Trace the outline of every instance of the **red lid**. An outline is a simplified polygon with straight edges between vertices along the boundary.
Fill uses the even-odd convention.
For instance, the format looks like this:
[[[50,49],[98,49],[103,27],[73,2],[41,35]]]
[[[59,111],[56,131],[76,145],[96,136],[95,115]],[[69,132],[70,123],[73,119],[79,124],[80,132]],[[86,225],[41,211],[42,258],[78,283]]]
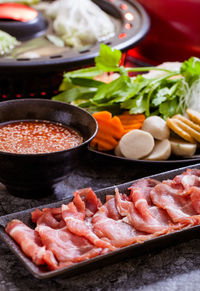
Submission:
[[[4,19],[13,20],[24,22],[28,22],[35,19],[38,15],[38,12],[34,9],[26,5],[15,3],[2,3],[4,4],[0,4],[0,19]]]

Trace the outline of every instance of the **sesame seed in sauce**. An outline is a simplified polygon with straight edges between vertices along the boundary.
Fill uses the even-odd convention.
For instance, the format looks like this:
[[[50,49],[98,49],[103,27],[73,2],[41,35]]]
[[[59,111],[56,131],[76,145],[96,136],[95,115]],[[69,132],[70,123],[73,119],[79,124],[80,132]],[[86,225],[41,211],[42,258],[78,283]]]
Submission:
[[[69,149],[74,147],[82,143],[83,139],[80,134],[72,129],[66,127],[61,124],[58,124],[45,121],[21,121],[19,122],[13,122],[3,125],[0,129],[0,151],[12,153],[27,154],[34,154],[55,152]]]

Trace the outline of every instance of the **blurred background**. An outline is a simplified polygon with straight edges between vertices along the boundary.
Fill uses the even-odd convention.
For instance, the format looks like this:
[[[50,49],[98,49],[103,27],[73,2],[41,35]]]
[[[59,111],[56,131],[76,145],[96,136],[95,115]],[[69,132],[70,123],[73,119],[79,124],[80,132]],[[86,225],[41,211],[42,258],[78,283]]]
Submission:
[[[151,24],[149,32],[143,41],[135,48],[128,52],[128,56],[136,58],[148,63],[157,64],[166,61],[182,61],[192,56],[200,56],[200,23],[199,19],[200,13],[200,0],[195,0],[137,0],[146,10],[150,16]]]

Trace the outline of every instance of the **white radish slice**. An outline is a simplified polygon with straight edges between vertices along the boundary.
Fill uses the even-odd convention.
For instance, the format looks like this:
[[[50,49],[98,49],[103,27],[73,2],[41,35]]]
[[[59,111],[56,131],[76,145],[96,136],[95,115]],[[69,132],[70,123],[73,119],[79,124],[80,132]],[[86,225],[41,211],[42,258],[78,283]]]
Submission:
[[[171,146],[172,152],[174,155],[184,157],[192,157],[196,151],[197,147],[197,144],[194,144],[190,143],[177,139],[170,139]]]
[[[169,158],[171,154],[171,145],[168,139],[167,139],[160,141],[156,141],[155,144],[153,151],[146,157],[144,158],[147,160],[165,160]]]
[[[154,139],[151,134],[142,130],[135,129],[130,131],[124,135],[121,139],[119,143],[119,147],[122,154],[124,156],[127,158],[134,159],[139,159],[149,154],[152,150],[154,146]]]
[[[152,134],[152,135],[155,139],[162,140],[169,138],[170,132],[170,130],[168,126],[167,125],[165,120],[158,116],[151,116],[147,118],[146,118],[144,122],[143,123],[142,130],[146,131]]]

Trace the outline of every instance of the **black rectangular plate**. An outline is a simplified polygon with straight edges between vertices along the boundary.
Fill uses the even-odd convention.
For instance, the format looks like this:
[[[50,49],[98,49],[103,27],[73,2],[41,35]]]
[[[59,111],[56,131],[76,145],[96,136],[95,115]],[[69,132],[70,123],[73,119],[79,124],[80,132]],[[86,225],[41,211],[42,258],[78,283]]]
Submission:
[[[4,229],[8,222],[14,219],[19,219],[32,228],[33,225],[30,218],[31,216],[31,212],[36,208],[34,208],[23,211],[14,213],[0,217],[0,237],[7,245],[10,249],[21,261],[30,272],[37,278],[41,279],[50,278],[61,274],[65,274],[65,277],[70,276],[104,266],[132,256],[140,255],[145,252],[149,252],[152,250],[163,248],[175,243],[198,237],[200,233],[200,225],[183,229],[172,233],[163,235],[149,240],[142,243],[133,244],[133,245],[122,248],[104,255],[101,255],[92,259],[86,260],[68,267],[53,271],[49,271],[43,267],[38,267],[27,257],[23,253],[20,248],[9,235],[8,236]],[[164,180],[173,178],[188,168],[196,168],[200,169],[200,164],[196,164],[191,166],[185,167],[155,175],[146,177],[144,178],[153,178],[161,181]],[[117,186],[120,192],[127,193],[127,189],[134,181],[102,189],[95,192],[103,203],[107,194],[114,194],[115,189]],[[62,203],[67,203],[73,199],[69,198],[67,199],[38,207],[41,209],[45,207],[59,207]]]

